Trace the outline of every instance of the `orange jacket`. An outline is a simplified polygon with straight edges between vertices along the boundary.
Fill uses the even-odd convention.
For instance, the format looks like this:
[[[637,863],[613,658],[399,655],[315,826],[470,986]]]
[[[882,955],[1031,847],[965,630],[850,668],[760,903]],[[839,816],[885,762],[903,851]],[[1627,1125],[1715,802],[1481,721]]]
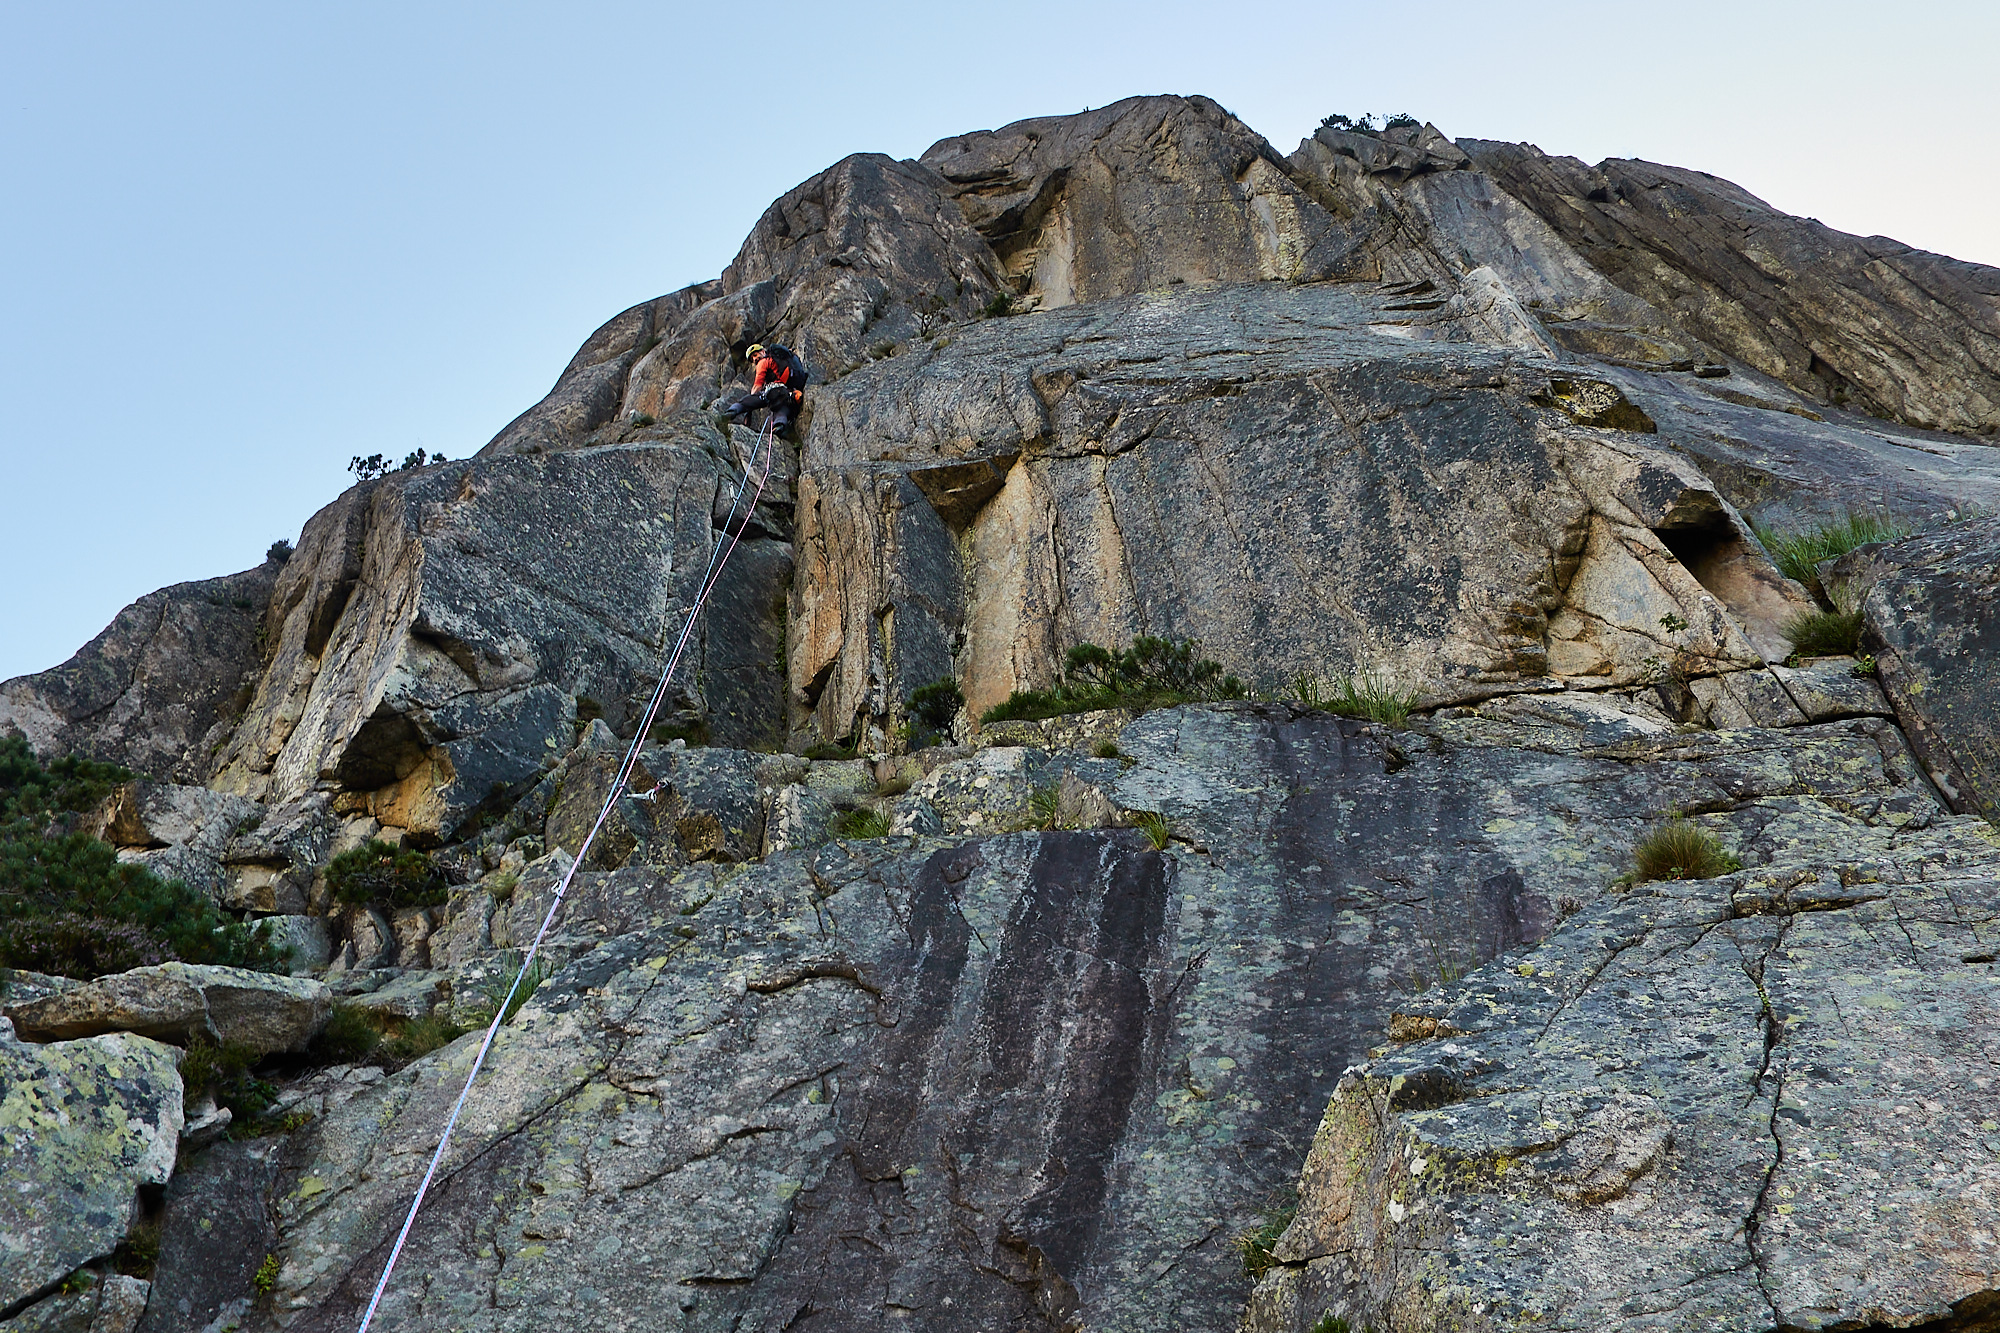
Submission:
[[[753,393],[763,389],[768,382],[790,386],[792,371],[790,366],[779,361],[767,353],[759,357],[753,367],[754,373],[752,388]]]

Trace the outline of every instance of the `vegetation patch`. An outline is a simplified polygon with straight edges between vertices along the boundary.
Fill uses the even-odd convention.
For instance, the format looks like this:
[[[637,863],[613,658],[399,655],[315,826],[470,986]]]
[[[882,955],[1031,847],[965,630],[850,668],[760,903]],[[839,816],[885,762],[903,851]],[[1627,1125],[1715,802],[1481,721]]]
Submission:
[[[365,1010],[349,1005],[335,1005],[327,1025],[308,1047],[307,1056],[310,1063],[317,1065],[352,1064],[367,1061],[382,1041],[382,1032]]]
[[[1302,707],[1372,721],[1395,727],[1403,726],[1417,701],[1416,692],[1400,690],[1373,674],[1344,677],[1321,677],[1302,672],[1295,677],[1293,697]]]
[[[281,971],[289,951],[272,941],[269,926],[247,926],[224,913],[206,895],[176,880],[164,880],[142,866],[121,862],[110,844],[72,828],[76,816],[96,806],[133,774],[117,766],[71,757],[42,764],[22,737],[0,738],[0,966],[65,976],[81,980],[167,961],[225,965],[264,971]]]
[[[1676,814],[1649,832],[1634,848],[1633,883],[1714,878],[1741,868],[1740,860],[1726,850],[1713,832],[1681,815]]]
[[[909,703],[911,719],[922,729],[921,735],[911,737],[914,743],[928,744],[939,734],[948,732],[965,703],[961,689],[954,678],[947,676],[913,690]]]
[[[180,1067],[184,1090],[184,1110],[191,1113],[204,1096],[212,1095],[216,1104],[231,1110],[231,1136],[250,1136],[256,1133],[255,1123],[264,1117],[276,1100],[277,1088],[251,1072],[258,1059],[254,1051],[235,1045],[217,1045],[198,1035],[189,1044]]]
[[[489,1013],[500,1013],[502,1025],[509,1023],[519,1011],[533,996],[539,988],[557,969],[545,959],[537,958],[534,963],[519,973],[518,985],[515,980],[516,973],[513,969],[490,981],[484,991]],[[459,1034],[455,1033],[446,1041],[454,1039]]]
[[[413,849],[401,848],[375,838],[336,857],[326,867],[327,884],[336,900],[353,905],[376,905],[392,908],[421,907],[445,903],[449,888],[428,854]]]
[[[1275,1247],[1296,1216],[1297,1206],[1295,1201],[1263,1211],[1261,1224],[1254,1229],[1236,1236],[1234,1243],[1242,1259],[1245,1274],[1254,1285],[1276,1264]]]
[[[1133,815],[1134,825],[1148,840],[1156,850],[1164,850],[1169,844],[1173,836],[1171,825],[1165,816],[1156,812],[1138,812]]]
[[[891,833],[891,818],[884,812],[866,807],[840,811],[834,815],[831,825],[831,831],[836,838],[847,840],[862,840],[886,837]]]
[[[1754,532],[1781,571],[1827,603],[1832,599],[1819,582],[1816,565],[1870,543],[1899,541],[1916,531],[1914,523],[1882,515],[1850,511],[1842,518],[1801,530],[1781,531],[1753,523]]]
[[[1247,691],[1237,676],[1225,675],[1221,664],[1198,657],[1199,641],[1140,636],[1121,652],[1086,642],[1069,649],[1060,681],[1052,690],[1014,691],[1006,701],[986,711],[980,719],[983,724],[1012,720],[1037,720],[1061,715],[1115,708],[1137,712],[1189,703],[1245,698]]]
[[[1801,656],[1829,656],[1852,655],[1857,651],[1862,627],[1862,614],[1858,611],[1816,611],[1800,612],[1784,623],[1780,630],[1795,653]]]

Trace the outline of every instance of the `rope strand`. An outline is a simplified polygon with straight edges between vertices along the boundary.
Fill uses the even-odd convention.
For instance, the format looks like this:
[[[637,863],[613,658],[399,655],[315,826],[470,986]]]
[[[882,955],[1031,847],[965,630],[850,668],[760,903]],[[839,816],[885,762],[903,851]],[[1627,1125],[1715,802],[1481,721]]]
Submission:
[[[587,857],[590,848],[629,781],[640,752],[688,644],[697,621],[737,545],[769,477],[775,451],[771,423],[768,418],[745,465],[724,528],[728,543],[716,542],[682,630],[628,748],[598,816],[559,883],[548,910],[505,997],[489,1023],[475,1060],[452,1110],[356,1333],[368,1332],[473,1087],[510,1007],[561,907],[574,876]],[[741,505],[760,458],[763,464],[747,507]]]

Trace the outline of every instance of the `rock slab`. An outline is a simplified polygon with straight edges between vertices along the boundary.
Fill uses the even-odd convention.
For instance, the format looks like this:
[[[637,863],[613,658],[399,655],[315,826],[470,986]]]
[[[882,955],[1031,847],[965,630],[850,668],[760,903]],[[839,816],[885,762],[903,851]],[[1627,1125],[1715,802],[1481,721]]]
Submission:
[[[39,1046],[18,1041],[4,1019],[0,1021],[0,1309],[11,1307],[51,1287],[83,1264],[110,1253],[126,1235],[135,1214],[139,1186],[164,1184],[173,1170],[182,1122],[182,1092],[177,1051],[143,1037],[118,1034]]]
[[[199,1035],[221,1045],[241,1047],[260,1055],[301,1048],[324,1027],[332,1009],[326,984],[310,978],[281,976],[232,968],[174,962],[102,977],[57,994],[6,1009],[22,1037],[38,1041],[60,1041],[112,1032],[128,1032],[181,1043]]]

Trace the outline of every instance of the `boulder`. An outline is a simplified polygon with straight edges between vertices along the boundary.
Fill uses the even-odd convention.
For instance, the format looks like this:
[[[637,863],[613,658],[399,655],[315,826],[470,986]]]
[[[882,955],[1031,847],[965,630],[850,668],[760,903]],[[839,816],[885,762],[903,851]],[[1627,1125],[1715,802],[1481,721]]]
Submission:
[[[82,754],[170,782],[202,782],[212,770],[214,751],[243,707],[244,694],[263,665],[259,627],[281,566],[269,561],[236,575],[171,586],[149,594],[119,612],[108,627],[67,662],[50,670],[0,683],[0,732],[18,728],[42,756]]]
[[[133,1333],[145,1312],[151,1288],[150,1282],[116,1273],[93,1275],[90,1286],[80,1293],[55,1295],[32,1305],[10,1319],[0,1321],[0,1333]]]
[[[347,1007],[378,1017],[402,1022],[429,1016],[441,1001],[448,1000],[450,993],[450,977],[438,972],[416,970],[404,974],[375,989],[347,1001]]]
[[[5,1019],[0,1019],[0,1310],[12,1308],[46,1292],[81,1265],[109,1254],[135,1221],[139,1187],[163,1185],[173,1171],[183,1117],[178,1051],[142,1037],[123,1033],[44,1045],[22,1043]]]
[[[2000,1302],[2000,1166],[1995,1164],[1992,1068],[1966,1056],[2000,1038],[1993,998],[1993,923],[2000,918],[2000,841],[1980,822],[1961,818],[1831,863],[1774,862],[1716,880],[1644,886],[1580,912],[1538,948],[1399,1006],[1386,1053],[1342,1076],[1300,1175],[1299,1206],[1242,1326],[1250,1333],[1309,1332],[1328,1319],[1413,1331],[1542,1327],[1569,1330],[1984,1327]]]
[[[141,865],[164,879],[177,879],[221,902],[233,905],[235,878],[223,861],[237,833],[254,825],[264,812],[255,801],[202,787],[140,781],[120,786],[91,817],[86,829],[119,848],[121,860]]]
[[[1806,659],[1796,667],[1774,665],[1771,670],[1795,704],[1809,720],[1817,722],[1846,717],[1867,716],[1894,718],[1895,714],[1875,679],[1859,672],[1859,663],[1852,657]]]
[[[109,1032],[127,1032],[183,1043],[197,1036],[262,1055],[300,1049],[326,1025],[331,1003],[327,988],[318,981],[231,968],[174,962],[102,977],[49,997],[5,1008],[21,1036],[32,1041],[64,1041]]]
[[[276,1173],[276,1158],[284,1140],[270,1138],[220,1144],[196,1157],[187,1168],[177,1173],[167,1192],[153,1291],[138,1333],[192,1333],[253,1324],[256,1275],[275,1247],[275,1233],[264,1197]]]
[[[1876,653],[1881,682],[1912,743],[1955,811],[1980,814],[2000,825],[2000,516],[1966,520],[1892,544],[1864,546],[1822,569],[1822,581],[1859,606]]]

